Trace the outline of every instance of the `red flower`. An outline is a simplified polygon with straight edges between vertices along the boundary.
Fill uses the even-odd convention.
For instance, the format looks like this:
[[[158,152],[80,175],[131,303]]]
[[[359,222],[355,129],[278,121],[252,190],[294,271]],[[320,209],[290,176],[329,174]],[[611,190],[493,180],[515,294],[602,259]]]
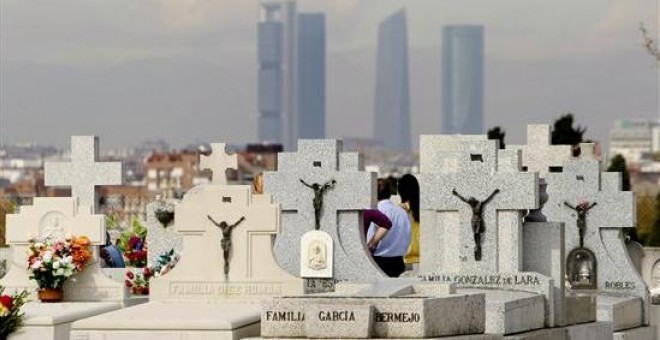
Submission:
[[[11,310],[13,306],[13,300],[11,296],[6,295],[2,295],[1,297],[0,295],[0,302],[6,309]]]
[[[133,283],[131,281],[127,280],[125,280],[125,283],[126,287],[130,287],[129,288],[133,286]]]
[[[134,279],[134,274],[133,272],[129,270],[129,271],[126,272],[126,276],[130,279],[132,279],[130,280]]]

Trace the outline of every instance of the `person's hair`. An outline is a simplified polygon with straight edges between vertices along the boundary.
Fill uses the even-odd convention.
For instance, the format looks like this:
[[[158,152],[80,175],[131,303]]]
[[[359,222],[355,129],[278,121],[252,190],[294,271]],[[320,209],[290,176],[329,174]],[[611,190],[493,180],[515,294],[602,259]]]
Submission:
[[[408,204],[412,213],[413,218],[417,222],[419,222],[420,214],[419,208],[420,192],[419,185],[417,179],[413,175],[409,174],[405,174],[400,178],[398,182],[398,186],[397,190],[402,202]]]
[[[378,179],[377,186],[377,198],[380,202],[380,200],[389,199],[391,196],[390,184],[389,183],[386,179]]]

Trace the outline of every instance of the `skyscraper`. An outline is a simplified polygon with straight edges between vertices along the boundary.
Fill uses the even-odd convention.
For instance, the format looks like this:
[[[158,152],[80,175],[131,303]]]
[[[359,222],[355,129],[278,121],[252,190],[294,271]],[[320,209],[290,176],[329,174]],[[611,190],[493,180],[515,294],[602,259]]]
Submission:
[[[297,93],[298,131],[298,138],[316,139],[325,138],[325,16],[321,13],[305,13],[298,15],[298,41]]]
[[[410,134],[410,107],[407,36],[406,17],[405,10],[401,9],[384,20],[379,27],[378,40],[374,122],[374,139],[380,141],[384,147],[397,150],[410,150],[411,139]]]
[[[297,119],[295,94],[296,58],[296,7],[294,1],[263,1],[261,5],[261,20],[258,26],[258,58],[259,64],[258,87],[258,106],[260,114],[258,132],[260,141],[284,144],[285,149],[291,150],[295,146],[297,139]]]
[[[484,45],[483,26],[477,25],[452,25],[443,27],[442,48],[442,134],[484,134],[483,125],[484,116],[483,109],[484,87]]]

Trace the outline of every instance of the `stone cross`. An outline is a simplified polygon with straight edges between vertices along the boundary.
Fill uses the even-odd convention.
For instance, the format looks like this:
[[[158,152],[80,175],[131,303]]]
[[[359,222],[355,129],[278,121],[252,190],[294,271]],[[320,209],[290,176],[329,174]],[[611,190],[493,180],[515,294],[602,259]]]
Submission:
[[[420,243],[421,255],[420,272],[445,272],[450,273],[464,271],[503,272],[522,272],[522,223],[520,210],[535,208],[538,204],[538,178],[536,173],[526,173],[515,171],[517,154],[508,153],[500,171],[497,143],[482,137],[468,136],[422,136],[420,155],[421,172],[418,176],[420,191],[421,225],[428,225]],[[484,230],[481,242],[483,257],[480,261],[475,260],[474,251],[475,242],[472,228],[473,214],[471,207],[462,201],[452,193],[454,189],[466,198],[473,197],[481,202],[499,188],[499,193],[483,207]],[[423,160],[429,155],[437,161]],[[436,146],[442,151],[434,150]]]
[[[45,185],[50,186],[70,186],[72,197],[77,197],[80,205],[93,207],[95,212],[98,205],[97,196],[97,186],[104,185],[121,185],[123,179],[122,162],[98,162],[99,150],[98,136],[71,136],[71,162],[45,162]]]
[[[571,145],[551,145],[551,133],[549,125],[527,125],[527,145],[508,145],[506,149],[517,149],[522,151],[522,166],[529,172],[538,172],[540,177],[545,177],[551,167],[562,167],[564,163],[572,158]]]
[[[580,155],[576,158],[583,160],[598,160],[598,159],[595,153],[595,143],[589,142],[579,143],[580,153]]]
[[[7,225],[6,238],[12,249],[13,259],[10,270],[0,283],[11,289],[19,289],[36,287],[34,281],[29,280],[29,273],[26,269],[27,257],[27,247],[33,239],[41,239],[48,236],[62,237],[77,236],[86,236],[90,239],[93,256],[92,263],[65,285],[65,299],[71,301],[121,300],[125,298],[125,290],[122,283],[109,279],[102,273],[98,263],[98,247],[105,244],[106,235],[103,215],[92,214],[90,207],[77,204],[76,198],[69,197],[55,198],[49,198],[35,197],[33,205],[21,207],[20,213],[7,215]]]
[[[544,208],[544,213],[550,221],[565,222],[565,236],[566,253],[580,247],[580,240],[576,212],[566,207],[564,202],[569,202],[573,205],[583,202],[597,203],[586,215],[586,229],[584,235],[584,247],[594,253],[597,264],[595,276],[598,290],[640,296],[645,304],[647,300],[647,288],[628,255],[624,241],[623,229],[635,227],[636,217],[636,204],[633,192],[621,192],[621,179],[619,173],[601,173],[599,161],[594,159],[577,159],[567,163],[562,173],[550,173],[547,178],[549,199]]]
[[[206,155],[200,155],[200,169],[204,170],[209,168],[212,172],[212,184],[227,184],[226,169],[238,169],[237,160],[237,154],[230,155],[226,153],[226,143],[211,143],[212,154],[208,156]]]
[[[251,195],[250,186],[244,185],[204,185],[195,187],[189,191],[175,209],[176,220],[172,228],[183,237],[183,254],[179,263],[171,272],[152,282],[150,296],[151,301],[180,300],[219,300],[228,299],[257,300],[265,297],[302,292],[302,282],[289,275],[278,266],[271,251],[272,245],[272,238],[279,230],[280,213],[279,204],[274,204],[270,195]],[[228,260],[230,270],[225,274],[225,255],[221,245],[223,238],[222,231],[207,216],[217,221],[227,221],[232,224],[245,217],[232,232],[231,240],[232,244]]]
[[[383,278],[383,274],[373,261],[366,248],[363,232],[361,210],[372,208],[375,204],[375,174],[363,171],[361,161],[357,153],[342,152],[341,141],[327,139],[325,140],[299,140],[297,152],[283,152],[278,155],[278,171],[264,173],[264,191],[273,195],[274,199],[282,205],[282,226],[274,246],[274,252],[280,266],[293,275],[300,276],[301,239],[304,234],[315,229],[314,192],[305,187],[300,178],[308,183],[325,183],[332,179],[336,180],[334,186],[324,194],[323,205],[320,215],[320,230],[329,234],[334,241],[333,265],[334,269],[333,278],[339,280],[365,281]]]

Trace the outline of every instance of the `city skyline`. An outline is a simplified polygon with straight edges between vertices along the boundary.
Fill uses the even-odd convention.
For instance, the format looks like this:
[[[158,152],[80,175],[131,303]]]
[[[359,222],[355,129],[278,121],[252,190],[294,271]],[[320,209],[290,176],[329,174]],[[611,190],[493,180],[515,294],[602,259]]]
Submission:
[[[258,141],[283,144],[289,150],[292,146],[292,139],[297,138],[297,77],[297,17],[295,1],[265,1],[260,3],[261,11],[261,20],[258,25],[258,56],[259,64],[258,87],[258,105],[260,114],[258,128]]]
[[[376,56],[376,70],[374,114],[373,124],[374,128],[373,138],[384,147],[388,149],[410,151],[411,140],[410,129],[410,99],[407,30],[407,25],[405,9],[400,9],[386,18],[379,26],[377,55]]]
[[[189,1],[164,1],[155,3],[62,1],[56,4],[3,1],[1,5],[0,54],[0,142],[5,143],[27,141],[62,146],[71,134],[99,134],[109,147],[136,144],[143,140],[163,138],[175,146],[201,141],[222,139],[236,144],[257,141],[257,27],[259,2],[255,1],[224,1],[220,4]],[[371,137],[373,127],[352,122],[373,120],[375,65],[378,23],[402,6],[406,8],[409,24],[409,43],[412,145],[415,150],[420,134],[439,131],[440,94],[440,26],[473,22],[484,25],[488,32],[485,60],[485,129],[499,124],[507,131],[507,141],[523,143],[526,123],[550,123],[565,111],[575,112],[578,124],[588,127],[587,136],[605,142],[616,118],[627,116],[655,119],[658,115],[658,72],[642,45],[639,22],[645,22],[651,33],[657,32],[657,2],[644,0],[633,4],[613,1],[555,2],[550,6],[515,0],[504,5],[468,0],[458,5],[440,1],[346,1],[320,2],[299,0],[298,10],[324,12],[327,24],[327,137]],[[562,23],[552,19],[561,16]]]
[[[484,134],[484,107],[483,103],[484,97],[484,27],[480,25],[449,25],[442,28],[442,36],[441,105],[441,133],[446,134]]]
[[[317,139],[325,137],[326,104],[325,97],[326,68],[325,56],[326,52],[325,45],[325,15],[321,13],[299,13],[298,18],[298,64],[297,89],[298,137],[308,139]]]

